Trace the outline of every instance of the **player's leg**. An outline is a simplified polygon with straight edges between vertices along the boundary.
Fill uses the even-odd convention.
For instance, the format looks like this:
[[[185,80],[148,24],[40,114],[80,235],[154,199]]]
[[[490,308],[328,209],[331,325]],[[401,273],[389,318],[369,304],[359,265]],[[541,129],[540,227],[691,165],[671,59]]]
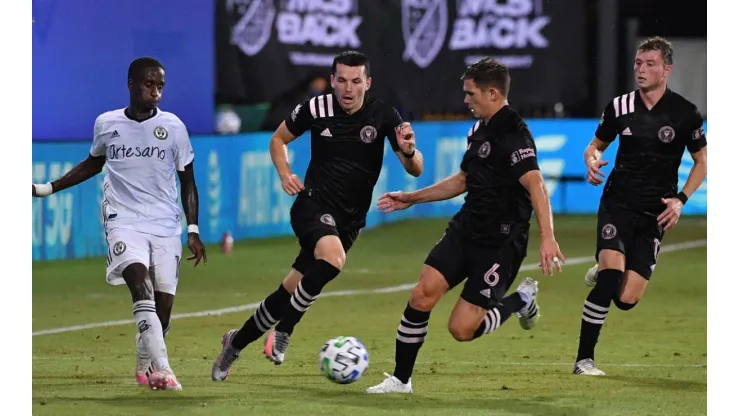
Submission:
[[[151,256],[150,265],[148,272],[149,279],[152,283],[156,314],[161,325],[163,343],[170,330],[171,315],[179,279],[179,275],[182,255],[182,244],[179,236],[171,237],[159,237],[149,236],[149,240]],[[155,358],[151,364],[150,385],[158,383],[165,386],[158,388],[173,389],[179,388],[179,383],[173,383],[174,379],[170,380],[168,375],[172,372],[163,367],[162,369]]]
[[[282,318],[291,296],[307,269],[314,261],[312,254],[301,250],[290,271],[275,291],[266,297],[258,306],[252,315],[239,330],[233,329],[224,334],[222,338],[222,350],[212,367],[212,381],[222,381],[227,378],[234,362],[238,359],[241,352],[247,346],[258,339]]]
[[[604,375],[604,372],[596,368],[594,361],[595,349],[601,330],[611,306],[612,300],[619,291],[623,281],[626,262],[625,254],[626,250],[625,244],[632,239],[632,227],[634,218],[627,213],[607,210],[602,204],[599,210],[599,214],[597,230],[597,257],[599,265],[597,275],[596,283],[588,295],[583,305],[578,352],[573,372],[577,374],[588,375]]]
[[[616,307],[625,311],[633,309],[643,296],[657,264],[661,243],[663,236],[663,231],[661,227],[654,225],[649,225],[644,229],[640,230],[631,242],[629,255],[626,260],[626,270],[623,282],[619,291],[613,300]]]
[[[448,231],[432,250],[426,260],[421,272],[420,279],[412,291],[398,327],[396,336],[395,367],[392,375],[385,373],[386,379],[381,383],[365,390],[369,393],[412,393],[411,378],[417,357],[426,337],[428,324],[431,312],[434,307],[446,292],[461,282],[465,277],[463,271],[464,255],[458,234]]]
[[[275,327],[274,331],[269,333],[265,346],[265,356],[277,365],[281,364],[284,360],[290,337],[297,325],[326,285],[339,275],[345,263],[346,257],[345,249],[335,227],[322,227],[312,234],[317,238],[314,251],[315,262],[307,269],[306,273],[298,284],[293,294],[282,318]]]

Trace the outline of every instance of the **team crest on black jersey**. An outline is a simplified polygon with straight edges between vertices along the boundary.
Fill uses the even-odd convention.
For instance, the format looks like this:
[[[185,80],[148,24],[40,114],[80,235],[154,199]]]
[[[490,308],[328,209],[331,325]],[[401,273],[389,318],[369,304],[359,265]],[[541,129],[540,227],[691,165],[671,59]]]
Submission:
[[[605,240],[609,240],[614,238],[616,236],[617,232],[617,228],[612,224],[607,224],[605,225],[604,225],[601,231],[602,238]]]
[[[670,143],[675,137],[675,130],[670,126],[664,126],[659,130],[658,135],[659,140],[664,143]]]
[[[491,146],[489,142],[484,142],[478,150],[478,156],[481,158],[485,158],[489,156],[491,150]]]
[[[320,221],[325,224],[331,226],[336,226],[336,224],[334,218],[329,214],[324,214],[320,217]]]
[[[165,128],[161,126],[157,126],[153,131],[154,136],[159,140],[166,140],[168,136],[168,132]]]
[[[368,126],[363,127],[360,133],[360,137],[363,142],[366,143],[371,143],[376,139],[377,135],[377,130],[372,126],[368,125]]]

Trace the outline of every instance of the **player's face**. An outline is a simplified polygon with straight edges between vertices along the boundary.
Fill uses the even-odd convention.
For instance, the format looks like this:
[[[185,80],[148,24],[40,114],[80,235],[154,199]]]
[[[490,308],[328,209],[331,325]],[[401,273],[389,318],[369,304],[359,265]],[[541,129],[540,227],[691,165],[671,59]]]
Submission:
[[[151,110],[157,107],[161,101],[163,89],[165,84],[165,77],[164,70],[160,68],[154,67],[152,68],[146,68],[143,72],[141,79],[129,83],[129,88],[132,94],[132,98],[136,101],[136,104],[147,110]]]
[[[475,118],[486,118],[492,115],[497,92],[492,88],[483,89],[479,88],[472,79],[465,79],[464,82],[463,87],[465,95],[464,101]]]
[[[341,107],[346,110],[355,110],[361,107],[365,93],[370,88],[371,78],[367,77],[364,66],[348,66],[341,64],[337,64],[335,73],[331,77],[331,83]]]
[[[672,69],[672,65],[666,65],[661,52],[656,50],[638,51],[635,58],[634,65],[634,69],[635,81],[638,87],[643,90],[651,90],[661,85],[665,82],[668,75]]]

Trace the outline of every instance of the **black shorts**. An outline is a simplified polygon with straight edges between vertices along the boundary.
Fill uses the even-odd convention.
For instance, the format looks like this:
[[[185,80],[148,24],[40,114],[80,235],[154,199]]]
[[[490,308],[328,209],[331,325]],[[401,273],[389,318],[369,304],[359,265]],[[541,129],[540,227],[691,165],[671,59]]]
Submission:
[[[481,245],[469,240],[458,230],[448,227],[443,236],[430,252],[426,260],[425,264],[439,271],[444,277],[451,289],[467,278],[466,282],[461,294],[461,298],[470,303],[486,309],[490,309],[497,306],[515,280],[516,276],[527,253],[528,231],[513,233],[508,240],[499,246],[489,247]]]
[[[292,266],[298,272],[305,274],[309,265],[313,263],[315,246],[322,237],[332,235],[339,237],[345,252],[348,252],[360,234],[360,228],[346,228],[336,222],[335,218],[317,202],[308,198],[298,198],[290,209],[291,225],[299,242],[301,249]]]
[[[599,208],[597,226],[597,248],[595,257],[598,263],[599,254],[601,250],[613,250],[623,253],[626,259],[626,270],[631,270],[649,280],[657,263],[660,247],[664,234],[664,230],[657,222],[657,218],[648,215],[606,203],[602,203]]]

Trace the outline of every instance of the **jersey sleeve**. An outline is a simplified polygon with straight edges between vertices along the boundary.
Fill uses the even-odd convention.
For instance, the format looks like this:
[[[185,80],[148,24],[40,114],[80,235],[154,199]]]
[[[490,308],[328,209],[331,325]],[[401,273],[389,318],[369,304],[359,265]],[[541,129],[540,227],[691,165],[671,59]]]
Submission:
[[[699,151],[703,148],[707,146],[707,141],[703,126],[704,120],[697,108],[694,108],[693,114],[686,119],[685,126],[682,130],[683,140],[689,152],[694,153]]]
[[[596,138],[606,143],[612,143],[618,134],[618,124],[613,103],[609,102],[602,113],[600,121],[595,133]]]
[[[520,134],[516,134],[508,137],[504,144],[504,156],[507,158],[506,163],[513,177],[518,178],[530,171],[539,170],[537,158],[537,152],[535,144],[532,138]]]
[[[98,117],[95,122],[94,129],[94,135],[92,144],[89,152],[92,157],[100,157],[105,156],[106,152],[106,145],[104,131],[103,121]]]
[[[194,158],[194,150],[186,126],[180,120],[175,126],[175,163],[177,171],[183,172],[186,166],[193,162]]]
[[[311,112],[310,104],[310,100],[306,100],[296,106],[289,116],[284,120],[287,128],[296,137],[300,136],[305,132],[310,129],[314,118]]]
[[[387,114],[384,120],[383,130],[382,135],[387,138],[394,152],[401,150],[396,139],[395,129],[404,122],[398,111],[393,106],[388,106]]]

